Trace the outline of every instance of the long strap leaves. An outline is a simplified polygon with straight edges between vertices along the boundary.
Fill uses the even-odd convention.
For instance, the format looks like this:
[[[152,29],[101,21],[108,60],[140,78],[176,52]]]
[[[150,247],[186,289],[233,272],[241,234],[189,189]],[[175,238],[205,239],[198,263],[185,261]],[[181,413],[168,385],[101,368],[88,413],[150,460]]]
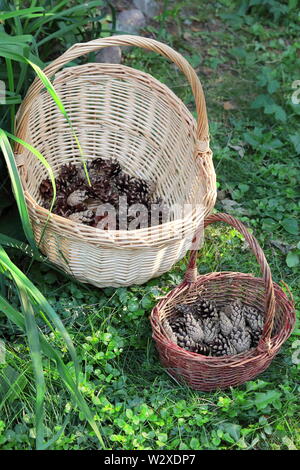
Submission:
[[[43,439],[44,432],[43,421],[43,409],[45,388],[42,364],[41,351],[50,359],[55,361],[59,374],[74,400],[94,431],[103,449],[105,446],[101,434],[94,420],[90,410],[78,387],[80,368],[75,349],[72,341],[65,329],[61,321],[45,298],[31,282],[11,261],[2,247],[0,245],[0,265],[5,276],[12,277],[18,289],[20,297],[23,315],[8,303],[3,296],[0,296],[0,308],[12,322],[13,322],[27,334],[30,351],[35,375],[37,392],[36,407],[36,416],[37,448],[46,448]],[[46,338],[39,330],[35,318],[35,313],[40,314],[44,312],[48,320],[52,321],[63,337],[74,362],[76,380],[74,381],[70,372],[63,362],[60,352],[50,345]]]
[[[0,146],[7,164],[8,169],[14,194],[18,208],[22,223],[23,229],[27,239],[31,246],[34,251],[36,251],[36,246],[33,233],[30,222],[26,204],[22,186],[15,161],[13,153],[5,132],[0,128]]]
[[[54,361],[56,365],[61,378],[64,384],[69,391],[74,401],[90,425],[99,441],[101,448],[105,450],[105,444],[98,427],[93,418],[93,416],[85,400],[73,379],[68,368],[66,366],[59,351],[51,346],[44,335],[40,331],[38,332],[41,349],[45,356]],[[0,295],[0,310],[15,324],[26,333],[26,329],[24,317],[21,313],[8,303],[4,297]],[[49,443],[42,444],[42,448],[47,448],[51,444]],[[50,442],[52,443],[53,441],[53,437]]]

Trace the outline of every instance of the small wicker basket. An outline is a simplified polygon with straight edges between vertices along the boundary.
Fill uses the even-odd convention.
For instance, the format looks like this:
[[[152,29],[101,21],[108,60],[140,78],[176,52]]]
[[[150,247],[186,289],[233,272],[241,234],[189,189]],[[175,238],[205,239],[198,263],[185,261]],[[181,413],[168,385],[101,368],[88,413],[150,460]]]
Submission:
[[[197,276],[196,258],[197,253],[196,249],[191,252],[190,258],[184,281],[159,302],[153,310],[150,317],[154,339],[163,365],[172,377],[196,390],[209,391],[239,385],[255,377],[266,369],[292,331],[295,321],[295,312],[293,300],[289,300],[281,288],[272,281],[270,270],[262,250],[257,241],[247,230],[243,224],[231,216],[219,213],[207,217],[204,222],[204,228],[212,223],[222,221],[237,229],[244,237],[257,259],[262,271],[263,278],[257,278],[252,275],[235,272],[216,272]],[[265,315],[265,320],[263,332],[257,347],[246,352],[231,356],[221,357],[206,356],[187,351],[169,340],[163,328],[162,323],[165,318],[171,318],[174,314],[174,306],[179,303],[192,303],[199,294],[205,299],[214,300],[219,308],[234,300],[240,299],[242,303],[254,307]]]
[[[56,215],[52,214],[41,242],[40,247],[50,260],[81,281],[91,283],[98,287],[140,284],[167,271],[187,252],[197,227],[214,206],[216,195],[215,173],[212,161],[212,153],[209,147],[208,126],[204,94],[199,80],[194,70],[184,58],[170,47],[152,39],[122,35],[74,45],[51,64],[44,69],[45,74],[50,78],[67,111],[87,159],[102,158],[113,158],[118,160],[127,173],[156,183],[156,196],[161,198],[171,207],[191,206],[184,216],[180,210],[174,211],[166,223],[137,230],[103,230],[87,226]],[[16,123],[16,135],[36,147],[45,156],[57,176],[61,165],[69,162],[78,163],[81,159],[70,127],[39,79],[34,80],[18,112]],[[193,91],[198,117],[198,124],[180,99],[168,88],[150,75],[123,65],[92,63],[69,67],[59,71],[65,65],[81,56],[109,46],[137,46],[157,52],[175,63],[185,75]],[[48,176],[47,171],[33,154],[18,144],[14,150],[36,240],[39,244],[49,212],[43,207],[39,187],[42,180]]]

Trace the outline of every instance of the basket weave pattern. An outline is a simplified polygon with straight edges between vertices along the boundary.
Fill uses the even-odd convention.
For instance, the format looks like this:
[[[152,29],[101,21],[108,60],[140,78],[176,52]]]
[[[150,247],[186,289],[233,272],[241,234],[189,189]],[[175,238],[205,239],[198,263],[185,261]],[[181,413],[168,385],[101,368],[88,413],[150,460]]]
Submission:
[[[295,321],[295,311],[293,301],[289,299],[282,289],[272,281],[271,272],[263,252],[255,238],[249,233],[244,225],[229,215],[219,213],[207,217],[204,222],[205,227],[214,222],[222,221],[232,226],[242,233],[250,248],[254,253],[261,267],[263,278],[257,278],[250,274],[245,274],[237,272],[218,272],[197,276],[196,259],[197,252],[192,250],[186,274],[183,283],[173,290],[155,306],[151,314],[151,320],[153,336],[163,365],[171,376],[197,390],[209,391],[239,385],[255,377],[266,369],[292,331]],[[263,332],[257,347],[236,355],[223,357],[210,357],[190,352],[172,343],[165,333],[162,324],[163,319],[175,316],[174,306],[179,303],[192,303],[199,294],[205,299],[214,300],[218,308],[238,299],[243,303],[256,309],[264,314],[265,320]]]
[[[132,36],[116,36],[73,46],[44,70],[46,76],[54,78],[53,84],[67,111],[87,159],[102,157],[117,159],[128,174],[156,182],[156,195],[175,208],[170,220],[159,226],[129,231],[102,230],[77,223],[54,214],[51,215],[41,246],[42,251],[54,262],[83,282],[89,282],[100,287],[140,284],[169,270],[173,264],[185,255],[197,226],[214,206],[216,194],[215,176],[209,144],[207,115],[203,90],[194,70],[182,56],[169,47],[154,40]],[[17,115],[16,135],[34,146],[46,157],[54,172],[58,176],[60,166],[68,162],[77,163],[81,161],[71,129],[40,81],[36,79],[30,88]],[[80,56],[113,45],[134,45],[157,52],[174,62],[185,75],[191,86],[195,98],[198,123],[178,97],[167,87],[148,74],[122,65],[112,64],[88,64],[61,69],[64,65]],[[41,181],[48,176],[47,171],[34,155],[18,144],[15,154],[36,239],[38,243],[49,212],[43,208],[39,188]],[[183,217],[179,209],[184,204],[192,205],[191,214]]]

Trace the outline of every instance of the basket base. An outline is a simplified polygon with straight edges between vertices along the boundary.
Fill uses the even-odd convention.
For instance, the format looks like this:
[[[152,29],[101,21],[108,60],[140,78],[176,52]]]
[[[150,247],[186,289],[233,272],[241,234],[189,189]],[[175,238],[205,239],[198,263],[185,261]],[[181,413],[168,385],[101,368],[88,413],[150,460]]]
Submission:
[[[184,257],[190,246],[191,240],[188,238],[177,240],[172,243],[162,247],[121,248],[123,249],[99,247],[85,243],[71,240],[66,243],[55,248],[59,244],[59,240],[52,240],[42,244],[41,249],[51,262],[59,265],[61,269],[82,283],[87,283],[99,288],[112,287],[116,288],[121,287],[126,287],[134,285],[141,285],[152,279],[160,276],[170,270],[174,264]]]
[[[255,370],[248,370],[251,368],[246,366],[235,367],[236,373],[236,381],[231,377],[226,379],[226,377],[220,378],[220,376],[217,377],[207,371],[202,377],[198,375],[196,381],[194,377],[187,377],[187,371],[179,368],[170,368],[170,365],[164,364],[164,362],[161,358],[162,365],[165,365],[165,371],[175,382],[181,385],[185,385],[197,391],[212,392],[212,391],[228,389],[229,388],[239,386],[250,380],[252,380],[265,371],[270,365],[274,357],[273,355],[269,361],[264,363],[259,369],[254,367]]]

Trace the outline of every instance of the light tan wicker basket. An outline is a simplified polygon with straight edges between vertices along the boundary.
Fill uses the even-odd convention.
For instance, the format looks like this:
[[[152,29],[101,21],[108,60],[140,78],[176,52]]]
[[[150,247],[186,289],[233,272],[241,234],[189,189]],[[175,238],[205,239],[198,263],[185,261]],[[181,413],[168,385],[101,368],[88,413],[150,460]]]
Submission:
[[[213,209],[216,194],[215,175],[209,143],[207,118],[205,100],[200,82],[194,70],[182,56],[166,45],[152,39],[123,35],[74,45],[51,64],[44,69],[45,74],[50,78],[68,113],[87,159],[101,158],[115,158],[129,174],[156,182],[156,194],[175,208],[169,221],[161,225],[137,230],[102,230],[77,223],[57,215],[51,214],[40,248],[50,260],[81,281],[101,287],[140,284],[167,271],[187,252],[196,229],[202,220]],[[18,112],[16,123],[16,135],[36,147],[46,158],[57,176],[61,165],[70,162],[80,162],[79,152],[68,124],[38,78],[30,88]],[[198,119],[198,124],[181,100],[166,86],[148,74],[122,65],[93,63],[59,69],[80,56],[106,47],[119,45],[137,46],[157,52],[174,62],[186,76],[194,94]],[[43,206],[39,190],[40,182],[48,176],[45,168],[32,153],[17,145],[15,153],[36,240],[38,243],[49,213]],[[190,204],[190,208],[184,216],[179,208]]]

